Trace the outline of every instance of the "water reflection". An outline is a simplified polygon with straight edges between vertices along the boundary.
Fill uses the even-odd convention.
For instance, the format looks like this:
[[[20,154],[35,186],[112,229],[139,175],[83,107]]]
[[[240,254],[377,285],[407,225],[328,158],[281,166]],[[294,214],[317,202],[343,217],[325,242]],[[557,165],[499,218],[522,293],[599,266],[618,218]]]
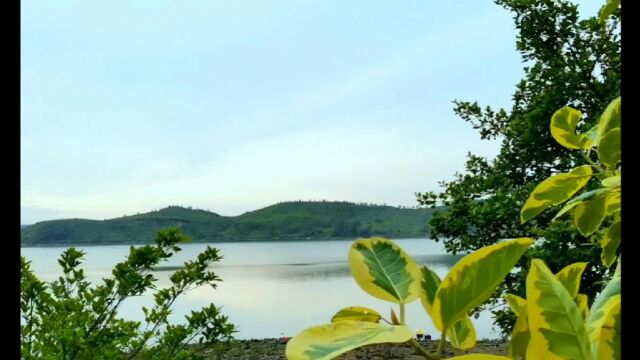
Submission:
[[[256,270],[257,273],[284,280],[293,281],[302,281],[318,279],[329,279],[336,278],[351,277],[351,273],[349,265],[346,261],[336,261],[332,262],[323,262],[303,264],[288,264],[269,266],[263,266]],[[439,272],[445,272],[455,264],[463,255],[452,256],[450,255],[423,255],[414,257],[415,261],[421,266],[425,265]]]
[[[387,315],[393,305],[368,295],[359,287],[351,276],[347,256],[352,241],[324,241],[320,242],[242,243],[209,244],[220,249],[225,258],[212,268],[223,280],[216,289],[206,286],[193,290],[177,300],[170,321],[178,323],[184,322],[184,316],[195,310],[212,303],[223,307],[223,312],[241,329],[237,337],[243,339],[277,337],[281,334],[294,335],[309,325],[326,323],[336,311],[344,307],[358,305],[373,308]],[[463,255],[453,256],[444,253],[441,244],[425,239],[402,239],[395,241],[421,265],[427,265],[442,277]],[[114,264],[124,259],[128,251],[128,246],[97,246],[83,248],[86,252],[84,267],[90,281],[100,283],[102,278],[111,276],[110,272]],[[32,260],[35,273],[45,281],[55,280],[61,273],[57,260],[64,248],[22,248],[23,255]],[[180,269],[183,262],[195,258],[208,244],[187,244],[177,256],[154,271],[158,288],[169,286],[169,277],[173,271]],[[129,320],[143,320],[141,306],[152,306],[154,293],[150,293],[127,300],[120,309],[118,315]],[[435,329],[425,314],[420,302],[416,301],[407,306],[408,325],[413,328],[423,328],[429,333],[435,333]],[[488,314],[484,314],[475,322],[478,338],[495,337]]]
[[[320,261],[318,262],[290,263],[278,264],[253,264],[231,265],[217,265],[212,267],[213,271],[233,272],[235,276],[242,276],[243,274],[249,276],[275,278],[283,280],[294,281],[304,281],[312,279],[327,279],[347,277],[351,276],[349,265],[347,261]],[[420,255],[413,257],[418,265],[423,266],[425,265],[436,271],[438,270],[445,271],[452,267],[464,255]],[[171,272],[184,268],[181,266],[172,266],[159,266],[154,269],[156,273]]]

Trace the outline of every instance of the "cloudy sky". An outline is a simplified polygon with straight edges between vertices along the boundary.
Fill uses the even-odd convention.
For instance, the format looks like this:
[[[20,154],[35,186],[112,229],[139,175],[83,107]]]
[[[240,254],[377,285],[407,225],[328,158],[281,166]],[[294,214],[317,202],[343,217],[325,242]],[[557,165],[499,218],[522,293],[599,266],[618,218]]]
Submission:
[[[304,199],[344,200],[415,206],[415,191],[438,190],[437,183],[462,170],[467,152],[494,157],[499,144],[480,140],[475,130],[452,113],[452,100],[478,100],[481,104],[509,108],[514,86],[522,75],[522,65],[515,49],[515,31],[510,14],[490,1],[444,1],[422,0],[384,1],[262,1],[177,1],[159,0],[117,1],[22,1],[21,119],[21,215],[23,225],[43,220],[73,217],[103,219],[175,205],[203,208],[225,215],[236,215],[281,201]],[[585,1],[580,8],[588,14],[595,13],[603,1]]]

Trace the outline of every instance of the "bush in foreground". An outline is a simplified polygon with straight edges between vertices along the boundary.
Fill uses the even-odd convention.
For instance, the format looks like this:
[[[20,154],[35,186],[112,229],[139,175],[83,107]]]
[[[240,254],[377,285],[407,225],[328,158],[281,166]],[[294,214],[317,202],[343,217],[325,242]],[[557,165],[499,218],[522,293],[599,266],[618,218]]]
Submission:
[[[208,343],[231,339],[236,329],[221,312],[221,308],[211,304],[186,316],[187,324],[173,325],[168,322],[172,305],[179,296],[192,289],[207,284],[215,288],[221,279],[214,273],[208,270],[209,266],[221,259],[218,249],[207,247],[195,260],[185,262],[182,269],[174,272],[170,277],[171,286],[157,290],[154,284],[157,280],[151,272],[154,266],[168,259],[182,249],[177,245],[188,240],[177,228],[158,231],[154,245],[131,247],[127,259],[115,265],[110,278],[104,278],[101,284],[95,285],[88,282],[81,266],[84,253],[72,247],[63,252],[58,262],[64,271],[58,280],[48,283],[41,281],[33,274],[29,261],[21,256],[21,358],[26,359],[184,359],[197,359],[196,355],[184,348],[191,342]],[[151,308],[141,307],[145,316],[144,323],[118,318],[117,310],[126,299],[144,294],[148,291],[154,291],[154,304]]]

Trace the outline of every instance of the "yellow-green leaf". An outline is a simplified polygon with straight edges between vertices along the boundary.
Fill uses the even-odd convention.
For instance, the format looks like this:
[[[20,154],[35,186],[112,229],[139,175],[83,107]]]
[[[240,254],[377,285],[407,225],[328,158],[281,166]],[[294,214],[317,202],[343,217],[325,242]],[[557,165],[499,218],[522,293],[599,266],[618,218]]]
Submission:
[[[615,175],[617,176],[612,176],[602,179],[601,182],[604,187],[608,187],[608,188],[621,186],[621,176],[619,175]]]
[[[512,310],[516,315],[521,316],[526,313],[526,299],[523,298],[519,296],[512,294],[506,294],[504,299],[508,302],[507,303]]]
[[[422,305],[428,314],[431,314],[432,305],[435,300],[436,293],[441,281],[440,277],[433,271],[426,266],[421,267],[422,277],[421,285],[422,291],[421,297],[420,297]]]
[[[579,288],[582,275],[586,267],[587,263],[585,262],[577,262],[579,263],[574,263],[567,266],[558,272],[555,276],[563,285],[567,290],[573,299],[577,296]]]
[[[450,340],[451,346],[457,349],[466,350],[474,347],[476,343],[476,331],[470,316],[466,316],[453,323],[453,325],[448,329],[446,333],[449,340]]]
[[[398,317],[392,307],[390,310],[390,315],[392,324],[395,325],[401,325],[401,323]]]
[[[587,137],[577,135],[575,131],[577,126],[583,115],[577,110],[570,107],[563,107],[555,112],[552,116],[550,126],[551,133],[554,139],[562,146],[572,149],[589,149],[592,145],[592,141]]]
[[[608,17],[620,6],[621,2],[621,0],[608,0],[606,4],[603,6],[599,12],[599,21],[601,22],[605,22]]]
[[[611,190],[607,188],[598,188],[598,189],[587,191],[583,193],[568,201],[562,209],[554,216],[553,220],[561,216],[570,211],[575,207],[588,200],[590,200],[597,196],[606,196]]]
[[[518,317],[514,326],[512,330],[511,337],[508,348],[508,354],[510,358],[515,359],[524,359],[526,356],[527,348],[531,337],[528,325],[528,318],[526,314]]]
[[[540,259],[533,259],[527,278],[527,312],[531,336],[527,352],[527,359],[551,359],[564,358],[586,360],[590,360],[590,346],[584,321],[576,304],[568,291]]]
[[[380,314],[374,310],[364,307],[355,307],[348,307],[344,308],[339,311],[331,318],[331,322],[343,321],[348,320],[357,320],[377,323],[381,318]]]
[[[434,324],[438,330],[442,331],[467,314],[473,308],[483,303],[495,290],[497,286],[510,271],[522,255],[533,242],[531,238],[519,238],[484,247],[465,256],[454,265],[439,286],[432,308],[432,317]]]
[[[476,332],[470,317],[467,316],[455,322],[447,331],[447,336],[450,340],[451,344],[454,348],[465,350],[474,347],[476,342]],[[441,280],[437,274],[424,265],[421,269],[423,277],[421,283],[422,289],[421,302],[427,313],[431,316],[432,305],[439,287]]]
[[[505,298],[510,307],[518,316],[515,324],[512,330],[511,336],[511,340],[509,344],[508,351],[509,357],[513,359],[524,359],[526,355],[526,350],[529,342],[530,336],[527,313],[527,301],[521,297],[511,294],[507,294]]]
[[[598,360],[621,359],[621,340],[621,296],[618,294],[611,298],[604,310],[604,321],[601,327],[597,331],[597,340],[591,344],[591,349],[594,356],[594,360]]]
[[[602,252],[601,255],[601,259],[603,263],[606,267],[610,267],[614,262],[616,258],[616,251],[621,241],[621,222],[619,221],[610,226],[605,233],[601,241]]]
[[[577,201],[575,201],[567,202],[563,208],[556,214],[552,220],[554,220],[565,214],[570,211],[574,208],[582,203],[582,201],[581,200],[573,199]]]
[[[387,326],[369,322],[357,321],[341,321],[333,323],[311,327],[304,330],[295,336],[287,343],[286,356],[288,360],[327,360],[332,359],[350,350],[367,345],[381,343],[401,343],[410,340],[413,335],[411,330],[405,326]]]
[[[575,298],[576,303],[585,322],[588,318],[589,312],[588,302],[588,298],[586,294],[578,294]]]
[[[607,200],[607,196],[597,196],[590,200],[583,202],[576,207],[574,217],[574,224],[580,233],[584,236],[589,236],[598,229],[605,216]]]
[[[621,204],[621,188],[615,188],[606,193],[606,215],[610,215],[621,209],[620,208]]]
[[[607,166],[612,168],[616,166],[620,162],[621,156],[621,132],[620,128],[611,129],[611,130],[603,136],[600,142],[598,149],[598,157],[601,163]]]
[[[611,129],[620,128],[621,126],[621,97],[618,97],[611,102],[607,107],[601,116],[598,124],[599,128],[599,142]]]
[[[598,145],[597,141],[599,141],[600,132],[599,128],[599,124],[596,124],[589,130],[585,133],[580,135],[582,141],[590,141],[591,143],[591,147],[596,146]],[[583,139],[588,139],[586,140],[582,140]]]
[[[368,293],[373,296],[390,302],[407,304],[416,299],[420,296],[420,283],[422,276],[419,268],[413,259],[398,246],[390,240],[382,238],[372,238],[368,239],[359,239],[354,242],[349,252],[349,262],[352,274],[359,286]]]
[[[485,354],[470,354],[468,355],[458,356],[450,358],[448,359],[451,360],[510,360],[510,358],[504,356]]]
[[[592,174],[592,168],[588,165],[583,165],[573,169],[568,173],[563,173],[552,176],[537,185],[525,203],[521,210],[521,219],[522,223],[526,222],[551,206],[557,205],[569,199],[578,191],[586,185]]]
[[[528,325],[527,308],[527,300],[512,294],[506,294],[505,298],[511,309],[515,312],[518,317],[511,333],[511,339],[508,349],[509,356],[513,359],[524,359],[526,355],[526,351],[530,338],[530,333]],[[562,269],[555,276],[572,295],[576,293],[575,298],[584,320],[588,312],[587,297],[583,294],[577,294],[580,283],[580,279],[587,263],[574,263]]]
[[[614,297],[620,294],[621,286],[621,261],[619,258],[618,262],[617,269],[612,278],[602,291],[595,299],[590,309],[587,324],[587,328],[589,336],[589,339],[592,343],[598,341],[600,328],[604,325],[605,321],[606,309],[611,306],[611,302],[614,301]]]

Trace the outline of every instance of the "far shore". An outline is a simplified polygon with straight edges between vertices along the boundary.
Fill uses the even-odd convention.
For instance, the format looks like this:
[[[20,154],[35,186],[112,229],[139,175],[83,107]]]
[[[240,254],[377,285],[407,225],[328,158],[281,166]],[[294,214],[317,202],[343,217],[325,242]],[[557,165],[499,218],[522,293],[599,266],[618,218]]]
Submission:
[[[304,239],[297,238],[295,239],[285,239],[280,238],[270,239],[257,239],[235,240],[221,240],[199,241],[191,240],[185,244],[204,244],[227,243],[246,243],[289,242],[311,242],[334,241],[355,241],[358,237],[347,238],[341,237],[339,238],[326,238]],[[76,243],[37,244],[29,245],[21,245],[21,248],[40,248],[63,247],[80,247],[121,245],[119,246],[142,245],[153,244],[152,240],[151,242],[106,242]],[[427,236],[417,236],[413,235],[403,236],[394,236],[372,235],[371,237],[379,236],[394,239],[412,239],[433,240]]]

